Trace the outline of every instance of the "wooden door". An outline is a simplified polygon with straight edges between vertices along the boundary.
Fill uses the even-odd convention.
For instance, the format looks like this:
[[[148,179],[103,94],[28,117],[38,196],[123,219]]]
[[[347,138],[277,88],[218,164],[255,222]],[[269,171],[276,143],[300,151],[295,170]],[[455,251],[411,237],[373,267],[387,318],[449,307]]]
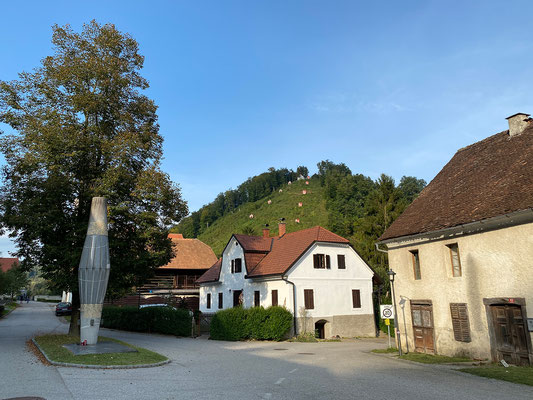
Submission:
[[[233,293],[233,307],[237,307],[241,305],[242,305],[243,299],[242,294],[242,290],[234,290]]]
[[[411,303],[412,320],[415,346],[415,351],[435,354],[434,337],[432,304],[423,304]]]
[[[493,330],[496,343],[497,362],[503,358],[506,362],[517,365],[529,365],[529,359],[528,348],[526,339],[527,331],[522,313],[522,309],[520,305],[514,305],[509,304],[505,305],[495,305],[491,306],[491,310],[493,323]]]

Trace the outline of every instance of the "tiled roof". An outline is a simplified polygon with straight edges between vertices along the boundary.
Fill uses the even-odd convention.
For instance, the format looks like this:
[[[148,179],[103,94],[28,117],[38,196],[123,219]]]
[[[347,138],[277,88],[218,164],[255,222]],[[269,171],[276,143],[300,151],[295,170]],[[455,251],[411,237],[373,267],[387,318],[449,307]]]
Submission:
[[[459,150],[449,162],[411,204],[383,234],[379,240],[384,240],[439,230],[527,209],[533,207],[533,124],[531,123],[520,135],[510,137],[508,131],[499,133]]]
[[[215,282],[219,280],[220,271],[222,262],[222,258],[219,258],[216,263],[207,270],[203,275],[198,278],[196,282],[199,283]]]
[[[217,258],[212,249],[208,245],[197,239],[189,239],[177,238],[169,235],[173,242],[175,255],[167,265],[160,267],[160,269],[189,269],[206,270],[216,262]]]
[[[242,247],[244,251],[250,251],[267,252],[271,250],[271,246],[273,238],[266,238],[259,236],[251,236],[240,234],[234,234],[233,236],[235,237]]]
[[[14,263],[17,263],[18,265],[19,261],[18,258],[0,258],[0,268],[2,272],[5,272],[12,268]]]
[[[253,253],[249,252],[245,252],[245,262],[246,268],[248,273],[254,269],[261,260],[265,257],[267,253],[261,253],[255,252]]]
[[[347,239],[341,237],[319,226],[287,234],[280,237],[272,238],[272,249],[255,267],[247,276],[256,277],[265,275],[282,274],[286,272],[303,254],[314,242],[349,243]]]

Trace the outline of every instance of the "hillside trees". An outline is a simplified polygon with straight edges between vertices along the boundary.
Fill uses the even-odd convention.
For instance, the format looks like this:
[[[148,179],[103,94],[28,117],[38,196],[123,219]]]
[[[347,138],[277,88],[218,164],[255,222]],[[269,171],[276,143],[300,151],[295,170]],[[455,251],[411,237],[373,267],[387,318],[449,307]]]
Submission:
[[[171,243],[167,236],[168,228],[188,213],[179,189],[160,168],[163,140],[157,123],[156,104],[142,93],[149,83],[140,75],[144,60],[134,39],[120,32],[112,25],[101,25],[93,21],[84,26],[81,33],[74,32],[69,26],[53,26],[53,54],[42,60],[42,65],[33,71],[20,73],[18,81],[0,82],[0,122],[9,125],[13,132],[4,136],[0,143],[6,162],[1,172],[2,188],[0,199],[0,226],[14,238],[18,248],[16,255],[23,259],[22,266],[41,265],[44,277],[50,281],[53,289],[73,291],[74,311],[79,306],[77,276],[79,262],[87,227],[92,196],[105,196],[108,200],[108,211],[111,270],[108,293],[117,294],[149,277],[153,269],[168,262],[172,254]],[[77,315],[73,315],[71,329],[74,334]]]

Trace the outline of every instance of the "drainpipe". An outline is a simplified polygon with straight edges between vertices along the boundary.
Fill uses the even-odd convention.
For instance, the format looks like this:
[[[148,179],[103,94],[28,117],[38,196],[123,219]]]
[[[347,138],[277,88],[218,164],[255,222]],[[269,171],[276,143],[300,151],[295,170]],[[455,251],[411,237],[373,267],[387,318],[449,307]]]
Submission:
[[[293,289],[293,317],[294,331],[294,335],[297,336],[297,317],[296,298],[296,290],[294,282],[288,280],[286,276],[282,275],[282,280],[292,285]]]

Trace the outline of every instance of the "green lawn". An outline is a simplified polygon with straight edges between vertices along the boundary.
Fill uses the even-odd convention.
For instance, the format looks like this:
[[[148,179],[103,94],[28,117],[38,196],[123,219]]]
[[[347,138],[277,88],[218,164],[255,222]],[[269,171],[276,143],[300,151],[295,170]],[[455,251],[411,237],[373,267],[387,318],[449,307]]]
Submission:
[[[427,364],[440,364],[451,363],[466,362],[473,361],[472,359],[464,357],[451,357],[440,355],[434,355],[422,353],[409,353],[401,356],[398,358]]]
[[[513,366],[506,368],[500,365],[491,365],[486,367],[466,368],[460,369],[460,371],[471,374],[483,377],[497,379],[517,383],[533,386],[533,367],[515,367]]]
[[[44,335],[34,338],[50,360],[58,362],[71,363],[87,365],[100,365],[104,366],[121,365],[130,365],[151,364],[166,361],[167,358],[157,353],[122,342],[111,338],[99,337],[99,341],[113,341],[137,349],[138,353],[116,353],[89,355],[82,355],[76,356],[61,345],[72,343],[79,343],[79,337],[64,335]]]
[[[2,313],[2,316],[4,316],[8,314],[12,311],[19,306],[16,302],[10,302],[8,303],[7,303],[3,306],[5,307]]]

